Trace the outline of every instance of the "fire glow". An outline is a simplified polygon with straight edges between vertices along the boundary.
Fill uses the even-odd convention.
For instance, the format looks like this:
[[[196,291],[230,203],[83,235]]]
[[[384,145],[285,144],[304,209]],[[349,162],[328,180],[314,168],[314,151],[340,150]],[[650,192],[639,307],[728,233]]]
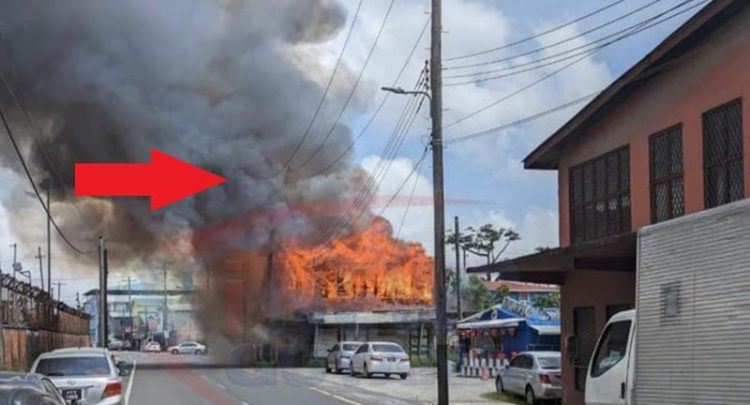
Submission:
[[[393,237],[390,223],[381,218],[375,218],[369,227],[359,232],[333,240],[323,245],[307,248],[288,248],[277,258],[286,288],[297,297],[297,305],[314,307],[320,305],[355,306],[366,303],[368,308],[427,305],[431,304],[433,296],[433,260],[426,253],[420,244],[401,241]]]

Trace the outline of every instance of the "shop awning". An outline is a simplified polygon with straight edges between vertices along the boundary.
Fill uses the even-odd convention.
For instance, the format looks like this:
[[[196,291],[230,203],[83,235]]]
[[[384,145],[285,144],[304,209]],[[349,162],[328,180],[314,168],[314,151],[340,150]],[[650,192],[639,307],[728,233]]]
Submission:
[[[537,331],[539,335],[559,335],[560,333],[560,326],[558,325],[531,325],[530,323],[529,327]]]
[[[563,284],[567,273],[576,270],[588,270],[635,271],[636,233],[632,232],[627,234],[611,237],[572,246],[557,248],[488,265],[467,268],[467,273],[501,273],[501,279],[506,280],[548,284]]]
[[[506,328],[517,327],[520,323],[526,320],[523,318],[509,318],[505,319],[500,319],[481,321],[470,322],[460,323],[456,325],[457,329],[485,329],[502,328]]]

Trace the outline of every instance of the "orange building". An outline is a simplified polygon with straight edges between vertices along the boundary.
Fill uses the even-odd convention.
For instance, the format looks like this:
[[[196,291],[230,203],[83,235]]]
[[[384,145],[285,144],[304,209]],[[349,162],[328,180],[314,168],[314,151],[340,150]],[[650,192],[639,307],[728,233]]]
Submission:
[[[558,170],[558,183],[560,248],[470,270],[476,273],[501,272],[504,279],[561,285],[561,333],[563,357],[563,403],[582,404],[588,362],[597,337],[609,316],[621,310],[631,308],[635,300],[636,230],[643,226],[750,197],[750,162],[744,162],[750,154],[750,55],[750,2],[743,0],[714,0],[678,29],[624,74],[527,156],[524,162],[526,169]],[[576,347],[567,346],[569,336],[575,336]]]

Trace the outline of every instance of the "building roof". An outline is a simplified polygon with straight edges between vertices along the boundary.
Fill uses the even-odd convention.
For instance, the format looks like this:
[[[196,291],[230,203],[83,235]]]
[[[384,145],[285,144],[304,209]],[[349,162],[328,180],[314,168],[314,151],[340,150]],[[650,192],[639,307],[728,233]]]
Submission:
[[[529,324],[529,327],[537,331],[539,335],[560,335],[560,325],[541,325]]]
[[[517,327],[520,323],[526,320],[523,318],[508,318],[504,319],[497,319],[481,321],[467,322],[457,324],[456,327],[458,329],[481,329],[502,328],[506,328]]]
[[[557,169],[562,148],[584,133],[586,129],[615,108],[637,88],[645,84],[647,79],[656,75],[684,59],[678,59],[716,28],[720,26],[744,7],[750,5],[750,0],[713,0],[670,35],[649,53],[611,84],[567,122],[528,155],[523,161],[526,169]]]
[[[373,312],[363,311],[359,312],[351,311],[347,312],[325,313],[313,313],[308,315],[308,321],[312,323],[323,324],[388,324],[401,323],[424,322],[432,322],[435,318],[435,313],[434,309],[416,309],[412,310],[400,310]]]
[[[555,285],[538,284],[521,282],[502,280],[492,281],[482,280],[482,282],[488,290],[495,291],[503,286],[507,286],[511,292],[526,292],[524,293],[533,292],[559,292],[559,287]]]

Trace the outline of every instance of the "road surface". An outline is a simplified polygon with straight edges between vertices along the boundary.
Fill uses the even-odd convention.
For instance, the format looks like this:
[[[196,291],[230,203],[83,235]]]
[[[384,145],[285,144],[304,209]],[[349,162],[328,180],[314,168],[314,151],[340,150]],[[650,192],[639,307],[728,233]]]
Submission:
[[[252,405],[382,405],[431,404],[435,403],[436,387],[435,369],[415,369],[410,377],[404,381],[395,376],[389,379],[375,377],[371,379],[353,378],[347,375],[326,374],[323,369],[229,369],[212,367],[207,356],[180,355],[124,352],[119,356],[136,363],[134,374],[125,383],[129,388],[125,393],[129,405],[152,404],[176,405],[229,404]],[[493,382],[473,379],[451,378],[451,404],[501,404],[497,402],[484,400],[480,397],[481,393],[492,391],[494,387]]]

